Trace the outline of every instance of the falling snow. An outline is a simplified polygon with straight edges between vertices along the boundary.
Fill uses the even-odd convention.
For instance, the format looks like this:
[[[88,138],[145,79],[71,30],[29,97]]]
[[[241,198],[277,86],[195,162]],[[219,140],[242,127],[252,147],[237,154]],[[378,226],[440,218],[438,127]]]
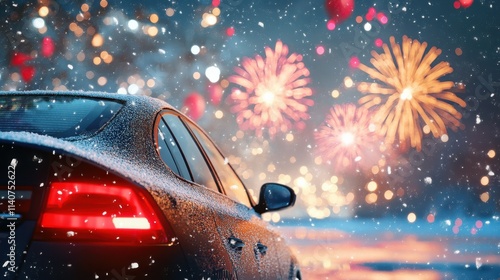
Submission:
[[[372,3],[357,0],[351,17],[340,23],[329,22],[323,1],[159,1],[153,5],[139,5],[130,1],[63,1],[25,1],[2,6],[0,30],[0,81],[2,90],[91,90],[156,97],[181,109],[187,97],[194,93],[203,97],[204,107],[198,122],[221,147],[256,199],[259,187],[265,182],[276,181],[291,186],[298,195],[296,207],[263,218],[277,224],[296,223],[299,227],[284,227],[296,250],[304,255],[303,263],[310,271],[334,271],[340,279],[356,278],[357,269],[387,273],[416,269],[432,279],[443,279],[439,271],[449,264],[462,270],[441,272],[454,278],[477,278],[488,271],[498,274],[500,246],[481,246],[480,240],[494,239],[500,211],[499,171],[500,133],[499,66],[498,4],[491,0],[423,1],[391,1]],[[449,91],[466,101],[465,107],[441,104],[430,96],[422,106],[411,102],[411,92],[403,89],[385,102],[395,107],[387,115],[388,120],[396,120],[402,111],[409,116],[389,131],[394,136],[388,141],[378,136],[387,134],[389,128],[371,129],[375,143],[356,142],[356,151],[334,169],[331,154],[346,155],[347,150],[337,150],[342,143],[352,143],[352,136],[347,135],[329,143],[332,150],[315,141],[315,135],[333,106],[356,104],[363,95],[357,88],[362,83],[373,90],[380,77],[366,74],[356,67],[361,62],[369,66],[374,55],[393,59],[393,64],[372,66],[386,69],[392,82],[394,76],[407,81],[398,60],[384,44],[390,45],[391,35],[399,42],[403,35],[440,50],[436,61],[445,61],[453,70],[444,77],[451,82]],[[273,51],[278,40],[287,45],[290,51],[280,63],[296,64],[282,75],[275,75],[272,85],[284,85],[284,77],[292,81],[288,86],[300,90],[287,92],[275,107],[277,126],[252,123],[248,115],[239,116],[230,98],[235,87],[243,92],[247,89],[230,78],[246,58],[265,57],[267,47]],[[461,123],[434,137],[432,127],[442,127],[452,119],[447,114],[442,121],[427,108],[437,104],[439,110],[458,111]],[[398,259],[377,259],[380,248],[400,250],[402,245],[423,250],[417,260],[399,251]],[[421,149],[401,141],[409,131],[415,131],[421,141]],[[307,97],[308,102],[299,105],[301,114],[285,108],[285,100],[295,100]],[[50,145],[54,140],[29,134],[9,135],[14,141],[24,137]],[[249,84],[258,84],[260,76],[249,67]],[[298,79],[300,74],[290,69],[307,69],[307,80]],[[51,52],[43,42],[47,37],[53,40],[55,49]],[[61,149],[78,150],[75,146],[58,143]],[[410,68],[415,73],[432,69],[437,62],[419,70]],[[342,242],[358,244],[355,248],[338,246]],[[377,267],[376,263],[394,263],[395,267]],[[241,98],[242,104],[249,105],[250,98]],[[421,121],[415,115],[429,112]],[[300,55],[300,60],[293,61],[292,53]],[[450,95],[443,94],[438,97],[449,101]],[[455,237],[465,241],[462,245],[453,241]],[[307,94],[299,93],[307,85]],[[423,93],[436,89],[431,86]]]

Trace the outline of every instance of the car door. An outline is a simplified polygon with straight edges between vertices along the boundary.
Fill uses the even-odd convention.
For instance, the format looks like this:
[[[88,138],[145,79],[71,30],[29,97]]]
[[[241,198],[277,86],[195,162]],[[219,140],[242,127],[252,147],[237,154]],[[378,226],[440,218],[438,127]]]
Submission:
[[[200,268],[202,271],[192,272],[192,279],[219,279],[230,280],[235,279],[235,272],[230,258],[220,240],[215,221],[213,208],[208,205],[207,201],[213,192],[208,188],[212,187],[214,191],[219,192],[218,188],[214,184],[214,180],[208,165],[203,164],[204,159],[195,142],[177,116],[172,114],[164,114],[157,119],[155,127],[155,144],[162,161],[175,173],[180,177],[186,180],[185,184],[191,184],[187,181],[196,182],[203,185],[192,184],[192,188],[197,190],[189,197],[177,196],[170,206],[164,210],[172,227],[176,232],[189,264],[194,268]],[[196,163],[196,167],[189,163]]]
[[[218,178],[214,173],[212,166],[199,141],[194,136],[188,125],[190,122],[185,119],[181,122],[182,116],[174,114],[164,114],[162,118],[171,129],[174,139],[177,139],[177,144],[185,154],[185,160],[190,172],[191,180],[212,190],[218,193],[212,197],[213,201],[209,204],[217,229],[213,231],[218,235],[218,245],[222,246],[234,266],[239,279],[260,279],[260,277],[257,263],[249,246],[239,246],[242,244],[250,244],[253,242],[245,238],[239,239],[242,235],[241,227],[245,223],[238,223],[239,229],[235,231],[231,229],[231,232],[225,232],[229,229],[227,225],[221,225],[220,221],[221,213],[230,213],[234,211],[233,206],[229,204],[235,202],[223,195],[219,187]],[[191,145],[194,140],[197,145]],[[248,230],[243,231],[248,233]],[[203,153],[202,157],[199,156]]]
[[[196,137],[203,148],[212,165],[217,175],[220,187],[225,195],[224,200],[225,209],[218,209],[215,214],[216,220],[222,239],[230,252],[234,263],[239,264],[244,275],[243,279],[282,279],[278,257],[280,255],[276,246],[277,242],[284,243],[279,240],[279,236],[270,230],[268,226],[252,208],[252,202],[243,184],[228,162],[215,145],[203,131],[193,124],[188,121],[188,125]],[[256,266],[258,275],[252,273]]]

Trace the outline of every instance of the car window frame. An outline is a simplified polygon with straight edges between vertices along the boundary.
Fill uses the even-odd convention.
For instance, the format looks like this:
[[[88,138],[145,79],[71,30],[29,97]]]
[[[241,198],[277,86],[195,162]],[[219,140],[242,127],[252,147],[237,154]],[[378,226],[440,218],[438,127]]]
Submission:
[[[205,130],[204,130],[198,125],[194,122],[186,118],[185,126],[192,132],[193,138],[197,139],[199,147],[204,151],[205,156],[210,163],[213,169],[215,174],[218,174],[217,169],[207,153],[204,146],[199,138],[190,126],[190,124],[200,132],[207,140],[209,145],[213,147],[220,157],[226,159],[224,154],[218,146],[212,139]],[[233,198],[228,194],[226,189],[221,179],[218,175],[218,182],[220,185],[220,189],[222,189],[224,195],[233,200],[239,203],[248,207],[252,208],[257,204],[253,200],[246,186],[243,181],[234,169],[230,163],[226,165],[231,169],[232,173],[240,183],[244,190],[249,204],[249,206]]]
[[[163,122],[168,126],[163,119],[164,114],[170,114],[178,117],[194,141],[211,173],[217,186],[218,192],[225,197],[247,208],[248,206],[240,202],[235,200],[228,196],[214,167],[199,139],[189,126],[189,123],[200,130],[211,143],[222,157],[224,155],[218,146],[203,128],[187,117],[174,109],[169,108],[165,108],[156,114],[153,130],[153,140],[157,154],[160,158],[163,164],[176,176],[191,183],[202,186],[198,183],[194,181],[192,174],[191,176],[192,171],[189,165],[186,161],[185,156],[180,148],[184,163],[189,171],[190,175],[189,179],[175,173],[161,158],[156,140],[159,136],[158,134],[159,124]],[[228,165],[241,182],[250,203],[252,209],[257,204],[250,194],[246,186],[241,178],[230,164]],[[204,186],[204,188],[212,190],[211,188]],[[175,135],[171,132],[175,140]]]
[[[175,176],[179,178],[195,184],[200,185],[194,181],[191,170],[189,167],[184,154],[180,148],[179,148],[182,159],[181,164],[183,164],[190,178],[186,178],[182,174],[184,173],[179,170],[180,175],[176,173],[163,159],[159,150],[159,136],[160,124],[164,124],[170,132],[173,135],[170,129],[163,119],[163,112],[166,110],[162,110],[156,115],[154,124],[153,129],[153,143],[155,146],[155,150],[157,154],[161,161],[168,170],[172,172]],[[174,160],[175,162],[175,156],[170,152]],[[173,136],[177,144],[177,139]],[[166,142],[164,143],[168,146]]]
[[[215,175],[218,184],[222,194],[226,197],[236,202],[241,205],[243,205],[248,208],[245,204],[240,203],[240,202],[233,199],[228,196],[222,183],[216,171],[212,162],[209,158],[203,146],[200,141],[196,135],[189,126],[188,123],[192,124],[195,127],[209,140],[212,145],[222,157],[225,157],[219,146],[215,143],[208,133],[196,123],[188,118],[182,115],[180,115],[181,120],[189,131],[197,143],[198,146],[209,165],[210,168]],[[255,207],[256,203],[253,199],[248,190],[244,182],[238,174],[234,169],[231,164],[228,164],[234,174],[242,184],[249,201],[252,208]]]
[[[154,132],[154,140],[159,138],[158,134],[159,124],[163,123],[166,125],[174,139],[180,148],[179,142],[175,135],[168,125],[168,123],[163,119],[166,114],[172,115],[178,118],[180,122],[186,130],[189,135],[192,139],[197,148],[206,164],[215,184],[215,189],[209,186],[205,186],[195,181],[194,177],[192,174],[193,171],[188,162],[186,156],[181,148],[179,149],[182,156],[182,160],[187,169],[189,173],[189,178],[186,178],[179,174],[176,174],[161,158],[158,148],[158,143],[155,142],[157,154],[160,158],[165,166],[169,169],[178,177],[184,180],[221,194],[225,195],[222,190],[220,180],[216,173],[203,148],[200,144],[199,141],[185,122],[182,114],[173,109],[165,108],[158,113],[155,120]]]
[[[160,117],[156,127],[154,134],[154,139],[158,141],[155,142],[157,152],[158,152],[161,159],[167,167],[171,169],[178,177],[189,179],[189,180],[194,182],[193,177],[186,160],[185,156],[179,146],[177,139],[173,135],[171,130],[162,118]],[[177,146],[178,152],[180,155],[180,159],[177,153],[172,150],[170,145],[167,143],[167,139],[160,140],[159,134],[162,130],[159,125],[164,125],[169,134],[171,135]],[[176,169],[177,169],[178,173],[164,160],[163,161],[162,153],[159,148],[159,142],[162,141],[171,156]],[[164,134],[164,132],[161,133]]]
[[[197,150],[194,153],[190,151],[183,153],[183,158],[190,171],[192,177],[192,181],[222,194],[221,185],[216,174],[216,170],[212,167],[211,163],[203,148],[196,137],[183,120],[182,115],[174,111],[176,113],[167,113],[162,115],[162,119],[170,130],[174,138],[176,138],[176,142],[180,148],[181,152],[187,148],[185,144],[191,140],[194,147],[192,148]],[[203,166],[206,171],[209,178],[204,175],[199,176],[195,175],[196,169],[200,164],[199,163],[195,164],[190,160],[190,156],[195,155],[195,157],[197,152],[205,164]],[[171,124],[165,119],[170,117],[175,118],[171,121],[177,122],[181,128],[176,129],[174,123]],[[186,133],[187,139],[183,140],[181,135],[176,132]],[[198,182],[197,179],[201,179],[205,182]]]

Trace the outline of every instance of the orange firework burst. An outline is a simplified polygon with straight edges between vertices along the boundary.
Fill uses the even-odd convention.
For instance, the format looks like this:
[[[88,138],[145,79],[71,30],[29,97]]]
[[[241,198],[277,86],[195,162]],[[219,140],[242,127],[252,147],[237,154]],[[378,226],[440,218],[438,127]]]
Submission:
[[[388,143],[393,143],[397,139],[404,150],[409,144],[420,151],[423,132],[427,133],[432,132],[433,136],[437,138],[447,133],[447,127],[455,130],[464,126],[459,122],[462,116],[454,107],[453,102],[465,108],[465,102],[449,90],[453,87],[454,83],[450,81],[438,81],[439,78],[454,71],[447,62],[440,62],[434,66],[430,65],[440,55],[441,50],[433,47],[424,55],[427,46],[426,42],[421,43],[404,36],[402,46],[395,43],[394,37],[390,37],[392,53],[386,43],[382,46],[385,53],[379,54],[374,51],[371,53],[373,57],[370,61],[374,67],[373,69],[363,64],[359,64],[359,68],[371,77],[384,83],[360,83],[358,87],[359,91],[367,95],[361,98],[358,102],[366,108],[378,107],[373,119],[380,125],[380,131]]]
[[[337,105],[332,107],[323,124],[315,131],[314,136],[316,141],[318,154],[327,161],[334,164],[336,168],[344,168],[352,166],[355,162],[360,161],[365,151],[373,147],[376,137],[374,125],[371,124],[371,117],[367,109],[363,108],[358,108],[353,104]]]
[[[233,89],[229,99],[232,103],[231,111],[236,114],[236,119],[242,130],[254,130],[257,136],[261,137],[265,129],[272,138],[277,132],[286,132],[293,128],[303,128],[305,124],[304,120],[309,119],[308,107],[313,105],[313,101],[304,97],[312,96],[312,90],[307,87],[309,72],[302,61],[302,55],[293,53],[288,57],[288,47],[278,40],[273,51],[269,46],[265,48],[265,59],[258,55],[253,59],[244,57],[240,66],[235,68],[236,74],[229,77],[229,81],[241,87]]]

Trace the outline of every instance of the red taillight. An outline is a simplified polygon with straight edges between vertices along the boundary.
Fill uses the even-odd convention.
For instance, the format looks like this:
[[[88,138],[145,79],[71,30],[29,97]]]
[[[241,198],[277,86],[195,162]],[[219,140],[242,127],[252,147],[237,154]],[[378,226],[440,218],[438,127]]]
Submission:
[[[57,182],[51,184],[45,208],[40,218],[36,239],[49,239],[103,241],[116,241],[150,243],[166,243],[166,235],[159,218],[147,198],[134,186],[110,186],[88,183],[64,182]]]

